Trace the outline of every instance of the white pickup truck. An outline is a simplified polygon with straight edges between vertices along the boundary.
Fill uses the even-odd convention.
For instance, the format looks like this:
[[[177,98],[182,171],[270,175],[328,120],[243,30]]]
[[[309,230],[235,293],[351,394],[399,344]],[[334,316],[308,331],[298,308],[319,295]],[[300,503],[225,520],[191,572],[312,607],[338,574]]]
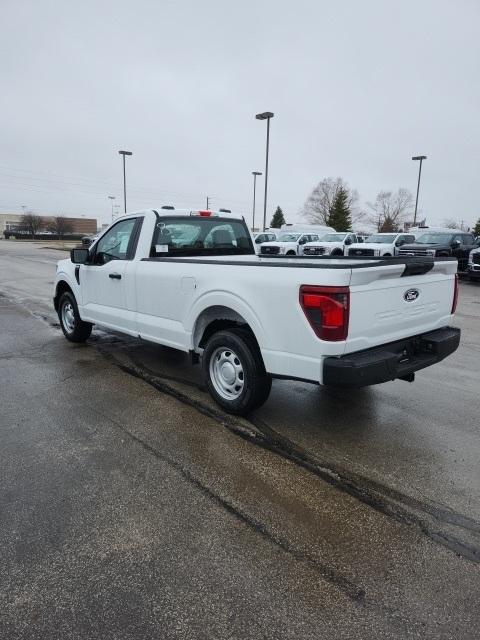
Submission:
[[[461,331],[450,326],[457,301],[456,260],[448,258],[379,258],[263,257],[256,254],[249,229],[241,216],[209,211],[157,210],[135,212],[118,218],[90,247],[73,248],[70,259],[59,261],[54,287],[54,302],[65,338],[76,343],[87,340],[94,324],[190,353],[194,362],[201,359],[206,385],[214,399],[230,413],[243,415],[260,406],[269,396],[272,378],[300,379],[321,384],[351,387],[371,385],[399,378],[412,381],[416,371],[440,361],[457,349]]]
[[[362,243],[352,244],[345,250],[345,255],[352,256],[381,256],[388,257],[398,255],[400,247],[406,244],[415,242],[415,234],[411,233],[384,233],[380,232],[370,236]]]
[[[337,256],[344,255],[347,248],[351,245],[358,242],[356,234],[352,232],[333,232],[325,235],[315,242],[308,243],[304,246],[303,255],[314,256],[324,255]]]

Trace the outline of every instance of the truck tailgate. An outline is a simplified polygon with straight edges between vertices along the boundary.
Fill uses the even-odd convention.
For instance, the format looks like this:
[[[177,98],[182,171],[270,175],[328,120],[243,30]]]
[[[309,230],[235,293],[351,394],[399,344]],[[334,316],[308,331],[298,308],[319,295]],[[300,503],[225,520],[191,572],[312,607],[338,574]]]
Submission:
[[[405,264],[398,263],[386,264],[375,269],[363,268],[352,269],[352,275],[350,285],[350,312],[348,336],[344,353],[350,353],[423,333],[446,326],[451,322],[451,315],[455,286],[456,260],[436,261],[432,268],[425,273],[417,275],[407,275],[408,271]]]

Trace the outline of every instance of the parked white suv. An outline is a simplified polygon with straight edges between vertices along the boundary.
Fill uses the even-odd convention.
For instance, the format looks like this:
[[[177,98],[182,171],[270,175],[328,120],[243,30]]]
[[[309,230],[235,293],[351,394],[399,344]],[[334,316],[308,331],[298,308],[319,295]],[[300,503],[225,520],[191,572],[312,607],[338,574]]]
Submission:
[[[409,244],[415,242],[415,235],[404,233],[377,233],[368,237],[365,242],[350,245],[345,253],[349,256],[383,256],[385,257],[398,255],[398,251],[401,246],[405,244]]]
[[[319,240],[319,235],[312,233],[281,232],[276,241],[263,243],[260,247],[260,255],[284,255],[286,256],[303,255],[303,246],[310,242],[317,241]]]
[[[349,246],[358,242],[356,234],[351,232],[336,232],[327,234],[321,237],[319,241],[307,243],[304,247],[303,251],[304,255],[329,255],[333,256],[344,255],[345,251]]]

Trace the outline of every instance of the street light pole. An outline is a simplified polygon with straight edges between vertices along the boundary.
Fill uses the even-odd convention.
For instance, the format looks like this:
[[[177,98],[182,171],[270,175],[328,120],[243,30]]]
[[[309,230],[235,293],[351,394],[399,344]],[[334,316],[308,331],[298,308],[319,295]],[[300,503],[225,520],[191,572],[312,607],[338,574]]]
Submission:
[[[252,230],[254,233],[255,229],[255,220],[256,198],[256,180],[257,176],[261,176],[263,174],[260,172],[256,171],[252,171],[252,174],[254,178],[253,191],[253,205],[252,226]]]
[[[109,198],[111,201],[111,209],[112,223],[114,219],[114,204],[115,196],[108,196],[108,200]]]
[[[124,213],[128,212],[127,211],[126,206],[126,181],[125,160],[125,156],[130,156],[134,154],[131,151],[119,150],[119,154],[123,156],[123,171],[124,193]]]
[[[259,120],[267,120],[266,154],[265,173],[264,198],[264,204],[263,227],[264,232],[266,228],[266,216],[267,202],[268,180],[268,173],[269,151],[269,141],[270,119],[274,117],[274,113],[270,112],[264,112],[254,116]]]
[[[419,190],[421,177],[422,164],[423,160],[427,159],[427,156],[423,155],[419,155],[421,156],[416,156],[412,157],[412,160],[420,162],[419,167],[418,181],[417,186],[416,199],[414,216],[413,225],[414,226],[416,225],[417,211],[419,194]]]

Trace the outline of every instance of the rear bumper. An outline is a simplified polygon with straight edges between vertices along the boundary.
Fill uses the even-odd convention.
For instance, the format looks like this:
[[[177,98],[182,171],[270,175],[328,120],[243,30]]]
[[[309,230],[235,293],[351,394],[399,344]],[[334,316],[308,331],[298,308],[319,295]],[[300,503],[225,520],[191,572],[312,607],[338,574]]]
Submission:
[[[409,380],[413,380],[413,374],[417,371],[439,362],[455,351],[459,347],[460,335],[460,328],[446,327],[434,331],[366,350],[339,357],[328,357],[324,360],[323,373],[323,384],[347,387],[359,387],[377,384],[400,378]]]

